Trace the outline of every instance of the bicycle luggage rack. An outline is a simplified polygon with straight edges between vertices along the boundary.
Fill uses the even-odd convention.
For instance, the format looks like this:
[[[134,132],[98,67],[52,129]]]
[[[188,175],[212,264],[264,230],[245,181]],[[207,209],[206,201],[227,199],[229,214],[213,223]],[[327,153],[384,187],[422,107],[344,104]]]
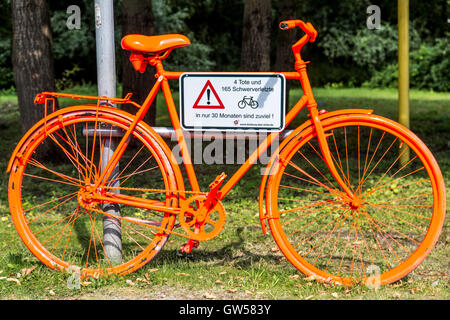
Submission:
[[[91,100],[97,100],[97,106],[99,106],[101,101],[105,101],[107,105],[108,104],[131,104],[140,109],[140,105],[130,100],[132,93],[128,93],[124,98],[115,98],[103,96],[97,97],[99,96],[93,96],[73,94],[62,93],[56,92],[44,92],[37,94],[34,100],[34,104],[45,104],[45,113],[47,116],[47,111],[48,101],[52,101],[53,110],[51,111],[54,112],[55,110],[55,101],[54,97],[70,98],[78,100],[82,99]],[[51,95],[53,97],[47,97]]]
[[[45,104],[45,118],[49,115],[48,110],[49,102],[51,102],[52,108],[52,113],[55,112],[55,97],[68,98],[79,100],[83,99],[90,100],[97,100],[97,108],[104,102],[105,105],[122,104],[131,104],[140,109],[140,105],[130,100],[132,93],[128,93],[124,98],[114,98],[103,96],[93,96],[52,92],[43,92],[36,95],[34,102],[36,104]],[[260,139],[260,133],[254,132],[228,133],[221,131],[187,131],[183,130],[183,133],[186,138],[194,139],[198,138],[207,139],[215,139],[223,137],[224,140],[243,140],[247,139],[252,140],[256,140]],[[121,137],[125,133],[119,129],[111,131],[110,129],[97,128],[97,131],[92,128],[83,128],[83,136],[93,136],[96,131],[100,136],[104,130],[107,130],[108,135],[111,134],[115,137]],[[176,137],[175,130],[171,127],[152,127],[162,138],[172,138]],[[280,135],[281,141],[294,130],[284,130]]]

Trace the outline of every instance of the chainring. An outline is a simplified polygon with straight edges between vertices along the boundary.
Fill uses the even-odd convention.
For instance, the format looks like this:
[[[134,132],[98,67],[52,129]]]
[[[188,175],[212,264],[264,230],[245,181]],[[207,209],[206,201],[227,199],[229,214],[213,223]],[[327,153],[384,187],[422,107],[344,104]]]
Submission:
[[[214,208],[209,213],[205,213],[206,209],[202,205],[206,199],[206,195],[194,195],[181,203],[181,208],[179,216],[179,222],[182,228],[192,240],[205,241],[215,238],[223,230],[226,220],[226,213],[222,204],[219,200]]]

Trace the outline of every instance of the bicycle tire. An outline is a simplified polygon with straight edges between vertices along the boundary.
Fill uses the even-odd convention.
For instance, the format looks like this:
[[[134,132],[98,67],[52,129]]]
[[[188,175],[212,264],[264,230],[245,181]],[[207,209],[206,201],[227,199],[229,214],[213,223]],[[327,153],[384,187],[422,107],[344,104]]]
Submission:
[[[164,245],[176,219],[175,215],[161,214],[124,205],[120,206],[121,215],[129,217],[141,223],[120,220],[122,247],[122,261],[116,264],[110,262],[104,248],[100,215],[97,211],[102,209],[99,204],[95,211],[81,207],[76,195],[78,190],[85,184],[87,179],[92,183],[93,178],[86,178],[99,174],[105,145],[119,132],[128,128],[134,116],[113,108],[90,106],[79,106],[61,110],[36,125],[27,140],[21,148],[21,157],[14,160],[9,179],[9,202],[13,222],[21,238],[30,251],[41,261],[50,268],[63,271],[78,270],[81,276],[97,276],[109,274],[127,274],[140,268],[156,256]],[[128,186],[148,188],[149,181],[153,182],[150,188],[167,190],[159,193],[143,192],[143,197],[157,198],[172,207],[178,206],[177,199],[169,190],[179,190],[184,187],[175,173],[179,169],[169,155],[170,150],[150,130],[146,123],[139,123],[130,137],[130,142],[121,159],[116,190],[121,193],[135,194],[139,191],[128,190]],[[88,135],[96,126],[107,130],[102,138],[100,129],[94,134]],[[161,227],[161,233],[146,227],[145,223]]]
[[[360,203],[354,202],[335,192],[338,188],[322,159],[313,126],[306,129],[293,139],[281,150],[268,182],[266,193],[266,207],[270,229],[277,244],[287,259],[300,271],[316,280],[348,284],[362,283],[373,286],[391,283],[400,279],[416,268],[428,255],[438,239],[445,217],[446,198],[444,181],[438,165],[430,151],[416,135],[402,125],[380,116],[356,114],[331,118],[323,121],[323,125],[336,167],[345,181],[358,196]],[[398,147],[405,143],[411,152],[408,163],[400,163],[400,153]]]

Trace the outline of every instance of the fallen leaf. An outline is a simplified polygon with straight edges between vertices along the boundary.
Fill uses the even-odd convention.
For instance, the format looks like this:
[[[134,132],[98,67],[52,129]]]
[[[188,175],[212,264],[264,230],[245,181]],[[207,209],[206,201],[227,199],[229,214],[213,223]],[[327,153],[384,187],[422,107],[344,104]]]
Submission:
[[[394,298],[401,298],[401,294],[398,292],[394,292],[393,295]]]
[[[311,295],[306,297],[305,296],[304,300],[308,300],[314,297],[312,296],[314,295]]]
[[[432,282],[431,285],[432,287],[436,287],[439,283],[439,280],[436,280]]]
[[[100,273],[96,273],[98,272],[94,273],[94,275],[92,277],[97,280],[99,279],[100,275]]]
[[[151,268],[153,269],[149,269],[148,272],[153,273],[159,270],[158,268]]]
[[[185,276],[185,277],[190,275],[188,273],[184,273],[182,272],[180,273],[176,273],[177,276]]]
[[[278,252],[278,247],[272,247],[270,250],[273,252]]]
[[[142,278],[138,278],[137,277],[136,282],[143,282],[147,284],[151,284],[151,282],[146,279]]]
[[[209,299],[216,299],[216,296],[212,293],[205,293],[204,296],[204,298]]]
[[[87,286],[91,284],[91,282],[87,281],[83,281],[79,283],[83,286]]]
[[[126,279],[126,283],[130,286],[134,286],[135,284],[133,281],[128,279],[127,281]]]
[[[55,292],[52,290],[51,291],[50,289],[49,294],[53,296],[55,295]]]
[[[333,298],[338,298],[339,296],[340,295],[336,292],[332,292],[334,293],[331,293],[331,296],[335,297]]]
[[[6,278],[6,281],[10,282],[14,282],[19,286],[21,285],[20,281],[18,279],[14,278]]]
[[[227,271],[223,271],[219,273],[219,275],[223,275],[227,274]]]
[[[309,281],[315,281],[317,279],[316,275],[312,275],[308,277],[304,280]]]
[[[34,266],[30,268],[23,268],[21,271],[22,276],[26,276],[30,274],[36,267],[37,266]]]
[[[237,289],[233,288],[230,288],[225,291],[232,293],[238,292],[237,291]]]
[[[249,290],[245,290],[246,295],[247,294],[254,295],[254,293],[253,292]]]
[[[291,279],[299,279],[300,276],[298,275],[292,275],[288,277]]]
[[[144,276],[147,280],[150,280],[150,277],[148,273],[145,273]]]
[[[220,280],[216,280],[215,283],[217,284],[219,284],[224,283]]]

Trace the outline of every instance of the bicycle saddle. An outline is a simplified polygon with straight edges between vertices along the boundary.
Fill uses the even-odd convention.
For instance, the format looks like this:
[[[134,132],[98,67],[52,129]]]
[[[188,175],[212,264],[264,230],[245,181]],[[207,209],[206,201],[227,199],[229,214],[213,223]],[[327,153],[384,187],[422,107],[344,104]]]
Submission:
[[[121,44],[122,48],[126,50],[143,52],[151,54],[157,54],[169,50],[176,48],[190,45],[190,40],[186,36],[178,34],[170,34],[162,35],[150,36],[135,34],[130,34],[122,38]]]

